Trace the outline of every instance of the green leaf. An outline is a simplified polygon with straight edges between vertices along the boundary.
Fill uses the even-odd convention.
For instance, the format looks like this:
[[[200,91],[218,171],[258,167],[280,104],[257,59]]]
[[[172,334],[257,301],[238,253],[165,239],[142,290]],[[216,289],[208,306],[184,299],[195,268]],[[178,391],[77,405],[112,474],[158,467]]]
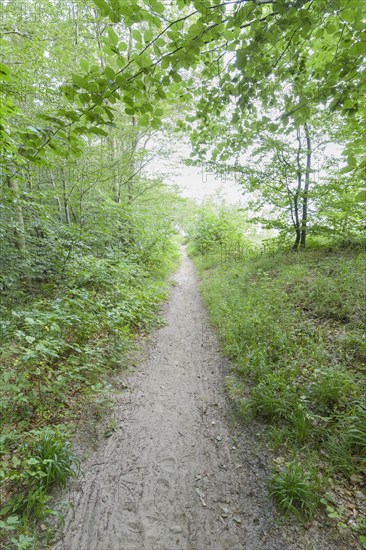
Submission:
[[[112,28],[108,28],[108,36],[110,41],[113,46],[117,46],[119,39],[119,38],[117,34]]]
[[[152,31],[150,30],[146,30],[144,33],[144,39],[146,43],[148,43],[152,41],[154,36]]]
[[[177,72],[172,72],[171,75],[174,81],[177,82],[181,82],[182,80],[182,79],[181,75]]]
[[[92,0],[95,5],[97,6],[99,11],[101,15],[109,15],[111,14],[111,10],[107,3],[106,4],[105,0]]]
[[[352,168],[356,167],[357,163],[357,161],[355,157],[351,155],[350,154],[347,158],[347,162],[348,166],[352,167]]]
[[[115,77],[115,73],[113,69],[112,68],[107,66],[104,70],[104,73],[109,80],[114,81]]]
[[[90,128],[88,131],[94,134],[106,137],[108,136],[108,132],[107,132],[99,127],[92,127],[94,128]]]
[[[350,9],[347,9],[340,12],[341,19],[349,23],[353,23],[355,18],[355,14],[354,10]]]
[[[349,109],[353,108],[354,104],[353,100],[349,99],[346,99],[343,104],[343,106],[345,109]]]
[[[85,59],[81,59],[80,61],[80,65],[82,69],[86,72],[90,71],[89,70],[89,66],[88,63]]]
[[[20,466],[21,462],[15,454],[12,458],[12,463],[14,467]]]
[[[161,15],[162,14],[164,14],[166,8],[165,7],[163,3],[154,0],[151,4],[154,11]]]
[[[142,40],[142,36],[140,32],[136,29],[135,28],[132,32],[132,36],[137,42],[141,42]]]
[[[358,202],[366,202],[366,189],[365,189],[363,190],[362,190],[356,195],[355,200]]]
[[[118,47],[119,51],[126,51],[128,50],[128,46],[125,42],[121,41],[118,43]]]

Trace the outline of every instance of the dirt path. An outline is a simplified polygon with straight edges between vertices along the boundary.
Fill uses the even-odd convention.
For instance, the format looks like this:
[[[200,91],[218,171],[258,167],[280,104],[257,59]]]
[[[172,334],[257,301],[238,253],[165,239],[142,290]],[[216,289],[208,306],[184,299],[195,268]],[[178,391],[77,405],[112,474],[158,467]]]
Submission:
[[[127,381],[128,389],[118,397],[117,430],[83,468],[85,475],[73,493],[75,505],[66,518],[63,539],[56,544],[53,550],[240,550],[270,550],[300,548],[283,540],[272,503],[267,493],[266,458],[256,447],[255,436],[242,436],[239,443],[234,439],[223,389],[223,361],[199,297],[193,265],[184,253],[181,267],[176,275],[176,284],[166,308],[167,325],[156,332],[149,359]]]

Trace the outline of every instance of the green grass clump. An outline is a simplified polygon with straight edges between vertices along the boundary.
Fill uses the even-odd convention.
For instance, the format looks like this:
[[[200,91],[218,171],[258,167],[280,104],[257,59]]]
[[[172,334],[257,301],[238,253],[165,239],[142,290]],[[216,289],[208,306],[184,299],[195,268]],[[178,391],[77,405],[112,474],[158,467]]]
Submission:
[[[34,430],[28,435],[27,439],[17,450],[6,465],[6,469],[2,474],[4,486],[12,487],[12,495],[1,511],[1,515],[8,514],[17,514],[23,517],[23,521],[42,517],[47,513],[46,504],[49,499],[49,489],[54,486],[65,486],[69,478],[77,474],[79,467],[79,462],[72,450],[71,445],[63,428],[46,428],[42,430]]]
[[[366,455],[366,401],[365,401],[356,405],[351,415],[345,418],[344,425],[344,435],[349,444],[354,451],[363,457],[365,463]]]
[[[284,465],[279,472],[274,473],[270,482],[270,494],[275,498],[278,503],[280,508],[287,514],[293,514],[302,520],[308,520],[313,517],[320,502],[319,481],[313,471],[303,469],[301,465],[295,460]]]
[[[353,376],[346,368],[342,367],[329,366],[316,369],[313,373],[308,391],[311,402],[318,410],[326,411],[331,409],[337,405],[345,404],[359,393],[359,389]]]
[[[290,414],[296,409],[297,396],[291,383],[285,375],[280,371],[275,373],[266,375],[253,389],[251,397],[252,409],[257,415],[275,421],[281,419],[289,418]]]

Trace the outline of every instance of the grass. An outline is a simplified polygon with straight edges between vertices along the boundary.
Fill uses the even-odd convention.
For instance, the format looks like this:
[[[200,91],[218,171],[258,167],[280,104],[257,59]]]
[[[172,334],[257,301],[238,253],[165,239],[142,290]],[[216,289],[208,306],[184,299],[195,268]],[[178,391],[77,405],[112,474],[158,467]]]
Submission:
[[[308,520],[313,517],[320,502],[319,485],[319,481],[314,470],[307,471],[302,468],[297,461],[292,461],[287,463],[277,472],[273,476],[270,483],[270,494],[275,497],[283,511],[287,514],[293,514],[301,520]]]
[[[286,459],[287,466],[281,472],[275,470],[270,489],[283,509],[310,518],[319,504],[321,495],[335,486],[351,493],[365,486],[366,446],[366,277],[366,256],[363,250],[356,247],[350,249],[334,246],[311,249],[297,253],[280,251],[255,257],[222,261],[219,255],[196,256],[195,261],[202,278],[201,289],[213,323],[219,333],[224,351],[231,359],[234,365],[230,383],[232,398],[237,401],[239,414],[245,419],[255,416],[268,425],[268,435],[274,449]],[[313,487],[310,474],[314,469],[321,474],[315,500],[310,497]],[[345,508],[342,523],[350,528],[352,522]],[[365,513],[360,504],[358,514]]]

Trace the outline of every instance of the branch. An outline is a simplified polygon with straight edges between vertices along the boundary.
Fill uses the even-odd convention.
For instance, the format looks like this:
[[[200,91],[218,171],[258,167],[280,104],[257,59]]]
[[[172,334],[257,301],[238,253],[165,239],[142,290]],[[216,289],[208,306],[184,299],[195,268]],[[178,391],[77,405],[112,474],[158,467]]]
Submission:
[[[23,33],[19,31],[14,29],[15,30],[7,31],[2,32],[2,35],[9,35],[13,34],[29,39],[31,39],[31,36],[25,33]]]

